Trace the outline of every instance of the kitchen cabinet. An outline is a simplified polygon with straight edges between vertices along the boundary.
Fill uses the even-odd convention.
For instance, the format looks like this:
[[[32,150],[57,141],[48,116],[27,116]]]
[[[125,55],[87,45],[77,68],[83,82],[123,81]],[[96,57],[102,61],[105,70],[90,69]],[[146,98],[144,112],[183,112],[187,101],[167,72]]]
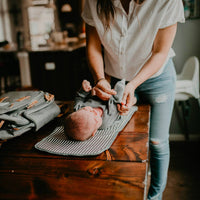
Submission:
[[[4,50],[6,51],[0,51],[0,94],[13,90],[14,90],[20,87],[20,79],[19,64],[17,56],[16,51],[8,51]]]
[[[29,52],[29,57],[31,72],[32,86],[34,88],[49,92],[55,95],[56,100],[73,100],[75,96],[76,92],[80,87],[83,79],[86,79],[92,82],[92,77],[87,65],[85,51],[85,47],[82,47],[72,51],[35,51]]]

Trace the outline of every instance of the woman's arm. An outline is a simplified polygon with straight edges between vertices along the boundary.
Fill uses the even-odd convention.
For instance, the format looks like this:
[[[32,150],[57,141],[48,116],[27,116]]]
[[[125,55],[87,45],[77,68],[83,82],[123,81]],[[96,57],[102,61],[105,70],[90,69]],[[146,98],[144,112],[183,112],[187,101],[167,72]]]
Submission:
[[[162,29],[159,30],[154,41],[153,49],[152,50],[152,54],[149,60],[148,60],[140,71],[132,81],[131,81],[135,88],[135,89],[141,84],[149,78],[159,70],[163,65],[168,55],[168,53],[173,43],[175,37],[177,26],[177,24],[172,25],[172,26]]]
[[[102,55],[101,42],[98,35],[96,30],[95,27],[91,26],[86,24],[86,50],[88,62],[89,66],[93,76],[95,82],[100,79],[103,78],[105,78],[104,73],[104,68],[103,59]]]
[[[122,112],[127,112],[134,103],[135,102],[134,97],[134,92],[137,87],[149,78],[159,70],[163,65],[168,55],[168,53],[173,43],[175,37],[177,26],[177,24],[174,24],[174,25],[167,27],[163,29],[159,29],[159,30],[154,41],[152,52],[152,54],[148,61],[147,61],[139,72],[132,81],[129,82],[126,87],[122,101],[125,106],[120,106],[119,111]]]
[[[96,83],[95,88],[95,94],[100,98],[103,100],[107,100],[112,96],[110,95],[114,95],[117,93],[115,91],[111,90],[111,87],[109,83],[105,78],[104,67],[104,63],[102,53],[101,42],[97,33],[96,28],[86,24],[86,51],[87,55],[88,63],[94,79],[95,83]]]

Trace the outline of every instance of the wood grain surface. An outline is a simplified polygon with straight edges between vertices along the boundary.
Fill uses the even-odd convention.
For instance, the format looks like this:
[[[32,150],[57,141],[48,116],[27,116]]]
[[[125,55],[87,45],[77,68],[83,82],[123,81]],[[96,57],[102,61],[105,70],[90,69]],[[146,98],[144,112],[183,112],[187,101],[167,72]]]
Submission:
[[[124,129],[121,131],[110,149],[97,156],[83,157],[62,156],[54,155],[36,150],[34,147],[35,144],[50,133],[54,128],[54,122],[49,123],[37,132],[28,132],[21,136],[3,143],[0,149],[0,199],[48,199],[77,200],[81,199],[102,200],[140,200],[144,199],[146,188],[146,175],[148,163],[148,140],[150,107],[145,105],[139,105],[138,110]]]

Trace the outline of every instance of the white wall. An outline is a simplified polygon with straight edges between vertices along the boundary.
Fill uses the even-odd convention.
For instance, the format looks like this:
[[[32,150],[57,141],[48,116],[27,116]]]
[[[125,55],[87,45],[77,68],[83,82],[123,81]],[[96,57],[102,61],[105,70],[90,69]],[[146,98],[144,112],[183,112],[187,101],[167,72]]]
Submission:
[[[200,61],[200,19],[196,20],[186,20],[186,22],[182,24],[180,22],[178,25],[177,32],[173,46],[173,50],[174,49],[176,53],[176,58],[175,56],[174,61],[176,66],[177,72],[180,72],[185,61],[189,56],[197,56],[199,59]]]
[[[177,73],[179,73],[182,69],[184,63],[187,59],[188,57],[192,56],[196,56],[200,59],[200,19],[195,19],[197,20],[186,20],[186,23],[182,24],[178,24],[178,27],[176,37],[173,45],[173,49],[174,49],[176,53],[176,57],[174,57],[174,61]],[[188,122],[189,122],[189,132],[192,134],[199,134],[200,136],[200,109],[196,100],[190,100],[191,108],[191,110]],[[181,115],[181,110],[177,107],[174,110],[170,129],[170,133],[182,133],[183,131],[182,126],[181,128],[180,123],[178,120],[177,114],[180,113]],[[178,108],[178,112],[177,113],[177,108]]]

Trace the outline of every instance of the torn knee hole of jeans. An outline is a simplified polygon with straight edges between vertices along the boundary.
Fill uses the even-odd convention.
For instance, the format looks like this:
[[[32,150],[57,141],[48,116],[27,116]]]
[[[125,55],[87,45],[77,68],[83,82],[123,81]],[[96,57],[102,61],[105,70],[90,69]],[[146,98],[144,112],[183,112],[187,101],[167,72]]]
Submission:
[[[160,142],[156,140],[152,140],[151,143],[154,145],[158,145],[159,143]]]
[[[162,94],[158,95],[155,99],[155,102],[158,103],[162,103],[166,102],[168,97],[167,94]]]

